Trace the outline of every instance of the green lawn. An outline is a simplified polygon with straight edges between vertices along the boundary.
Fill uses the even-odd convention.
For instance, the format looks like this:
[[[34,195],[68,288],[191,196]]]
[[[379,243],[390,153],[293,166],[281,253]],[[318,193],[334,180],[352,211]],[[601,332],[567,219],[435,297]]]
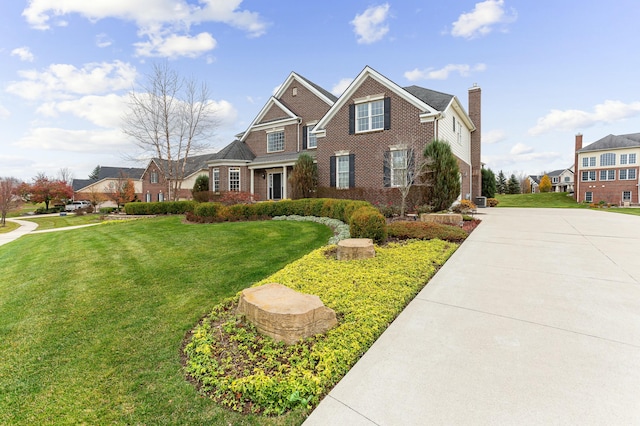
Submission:
[[[327,228],[316,223],[275,221],[198,225],[183,224],[180,216],[111,224],[75,230],[71,232],[28,235],[0,248],[0,424],[22,425],[69,424],[165,424],[169,425],[216,424],[288,425],[302,423],[303,413],[299,410],[278,418],[244,416],[224,410],[210,400],[199,396],[193,386],[185,381],[180,361],[182,343],[186,333],[221,300],[262,279],[327,241],[332,232]]]
[[[0,233],[3,233],[10,232],[18,228],[20,226],[19,225],[13,222],[7,221],[5,222],[5,226],[0,226]]]
[[[21,217],[20,219],[38,223],[38,230],[43,230],[67,227],[80,225],[93,224],[102,222],[100,214],[88,214],[77,216],[73,214],[70,214],[65,216],[55,215],[57,216],[29,217]]]
[[[498,207],[512,207],[535,208],[588,208],[588,204],[577,203],[574,198],[564,193],[537,193],[533,194],[496,194],[495,198],[499,201]]]

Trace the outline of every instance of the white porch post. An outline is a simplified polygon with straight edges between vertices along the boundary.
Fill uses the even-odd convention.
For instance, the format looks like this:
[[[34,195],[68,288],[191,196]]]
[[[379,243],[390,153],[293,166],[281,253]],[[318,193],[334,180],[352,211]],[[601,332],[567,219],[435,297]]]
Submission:
[[[250,175],[250,191],[251,195],[255,195],[254,190],[254,185],[255,187],[254,180],[255,174],[253,169],[249,169]]]
[[[285,199],[287,199],[288,198],[287,193],[287,165],[283,166],[283,180],[282,184],[283,188],[282,198]]]

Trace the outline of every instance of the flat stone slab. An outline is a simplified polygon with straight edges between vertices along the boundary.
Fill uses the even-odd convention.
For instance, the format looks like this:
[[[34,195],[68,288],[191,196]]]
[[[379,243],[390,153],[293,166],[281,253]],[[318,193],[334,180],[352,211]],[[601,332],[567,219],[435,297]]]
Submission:
[[[432,222],[446,224],[454,225],[458,225],[463,222],[463,218],[461,214],[453,213],[446,214],[430,213],[424,213],[420,215],[420,221],[425,222]]]
[[[249,288],[242,291],[237,311],[255,325],[259,332],[278,341],[282,341],[287,344],[292,344],[301,339],[325,332],[337,325],[337,320],[335,312],[324,305],[318,296],[301,293],[277,283],[271,283],[262,286]]]
[[[351,260],[372,258],[375,257],[375,251],[372,239],[364,238],[351,238],[349,239],[345,239],[338,242],[337,255],[337,260]]]

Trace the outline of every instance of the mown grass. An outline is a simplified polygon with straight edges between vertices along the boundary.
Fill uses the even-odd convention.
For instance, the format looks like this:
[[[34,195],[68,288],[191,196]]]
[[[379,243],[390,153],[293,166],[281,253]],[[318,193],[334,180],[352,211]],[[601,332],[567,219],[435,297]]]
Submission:
[[[511,207],[534,208],[588,208],[588,204],[577,203],[574,198],[566,193],[554,193],[514,194],[496,194],[495,198],[499,201],[498,207]]]
[[[97,214],[88,214],[77,216],[73,214],[69,214],[65,216],[55,215],[57,216],[29,217],[24,217],[20,219],[38,223],[38,230],[43,230],[90,224],[94,224],[102,222],[101,215]]]
[[[0,233],[3,233],[10,232],[18,228],[20,225],[17,224],[17,223],[9,221],[6,221],[4,226],[0,226]]]
[[[300,424],[304,416],[300,410],[275,418],[243,416],[225,410],[209,399],[198,396],[194,387],[185,380],[180,361],[181,345],[186,333],[217,303],[267,276],[326,242],[331,233],[328,228],[314,223],[277,221],[196,225],[182,224],[180,216],[112,224],[75,230],[71,232],[28,235],[0,248],[0,424],[23,425],[44,424],[225,424]]]

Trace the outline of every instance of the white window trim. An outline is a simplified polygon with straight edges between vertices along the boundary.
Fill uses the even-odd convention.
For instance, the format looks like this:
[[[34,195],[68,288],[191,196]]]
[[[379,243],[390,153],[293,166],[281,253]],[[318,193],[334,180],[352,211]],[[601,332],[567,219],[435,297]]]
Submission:
[[[230,167],[228,170],[228,190],[231,191],[236,191],[231,189],[231,180],[232,172],[237,172],[238,176],[238,187],[237,192],[241,192],[241,177],[240,168],[238,167]]]
[[[267,139],[267,153],[270,153],[281,152],[285,150],[285,135],[284,128],[278,128],[274,129],[271,129],[266,131]],[[282,133],[282,149],[278,150],[269,150],[269,135],[273,134],[276,133]]]
[[[336,155],[335,159],[336,163],[335,169],[336,175],[335,180],[336,178],[336,189],[349,189],[349,174],[350,162],[349,153],[347,152],[346,154]],[[340,186],[340,177],[341,171],[339,167],[341,158],[346,158],[346,162],[347,168],[346,173],[347,177],[346,182],[346,186]],[[344,171],[341,173],[345,173]]]
[[[309,123],[306,124],[307,128],[307,149],[316,149],[317,147],[317,135],[312,133],[312,132],[314,128],[317,123],[317,121]],[[309,145],[312,138],[313,137],[315,141],[315,145],[313,146]]]
[[[588,202],[593,202],[593,192],[591,191],[586,191],[585,194],[585,201]],[[589,194],[590,196],[587,195]],[[588,199],[589,198],[591,199]]]
[[[625,202],[631,202],[631,199],[632,195],[631,191],[622,191],[622,201]],[[625,193],[628,193],[629,195],[628,199],[625,199]]]
[[[616,175],[615,170],[611,169],[606,169],[604,170],[600,170],[599,177],[599,181],[611,181],[616,180]],[[605,173],[606,175],[604,179],[602,178],[602,174]],[[610,177],[610,175],[613,171],[613,177]]]
[[[212,173],[212,191],[215,192],[220,192],[220,169],[218,168],[213,168]],[[217,175],[217,180],[216,178]]]
[[[356,103],[354,115],[355,125],[355,133],[377,132],[384,129],[384,98],[382,98],[364,102]],[[372,105],[376,102],[382,102],[382,115],[383,119],[382,122],[382,126],[377,128],[373,128],[372,123]],[[365,116],[361,117],[358,116],[358,106],[363,105],[363,104],[367,105],[367,117],[368,128],[364,130],[359,130],[359,118],[365,118]]]
[[[409,166],[407,157],[408,153],[408,147],[405,145],[394,145],[389,147],[390,148],[389,161],[389,183],[390,187],[400,187],[403,185],[395,183],[394,176],[394,161],[393,156],[394,152],[404,151],[405,155],[405,168],[404,166],[405,175],[408,171]]]
[[[596,177],[597,178],[595,170],[591,171],[584,171],[582,172],[581,181],[584,182],[592,182],[596,181]],[[584,179],[584,174],[586,173],[588,177],[587,179]],[[594,177],[592,180],[590,177],[592,173]]]

